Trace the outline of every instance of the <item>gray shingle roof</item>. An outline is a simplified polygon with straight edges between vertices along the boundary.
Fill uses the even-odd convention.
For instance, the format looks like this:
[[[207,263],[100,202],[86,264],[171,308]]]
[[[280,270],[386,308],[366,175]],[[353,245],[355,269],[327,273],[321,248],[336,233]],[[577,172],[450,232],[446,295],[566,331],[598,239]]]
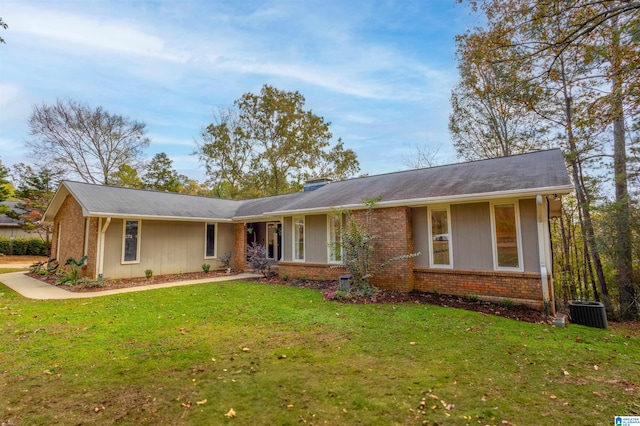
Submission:
[[[361,203],[363,198],[382,197],[381,203],[391,203],[395,201],[432,200],[478,195],[528,191],[556,188],[568,192],[571,186],[563,156],[559,149],[555,149],[505,157],[412,170],[353,179],[331,183],[314,191],[305,193],[276,210],[289,212],[293,211],[357,205]]]
[[[142,217],[206,219],[231,219],[240,203],[239,201],[156,191],[150,191],[127,188],[96,185],[84,183],[65,181],[64,184],[71,193],[85,210],[85,214]]]
[[[7,227],[17,227],[21,226],[22,222],[21,220],[11,218],[5,214],[0,214],[0,226]],[[0,206],[1,205],[7,206],[9,210],[13,210],[19,213],[23,214],[25,210],[17,208],[17,205],[21,202],[15,201],[5,201],[0,202]]]
[[[511,196],[523,193],[568,193],[572,188],[561,151],[555,149],[506,157],[370,176],[330,183],[316,190],[240,201],[163,192],[149,191],[65,181],[63,184],[82,206],[86,214],[90,215],[221,220],[256,218],[265,214],[274,215],[288,212],[322,210],[361,205],[363,198],[382,196],[381,205],[432,202],[498,195]],[[48,213],[46,220],[51,220]]]

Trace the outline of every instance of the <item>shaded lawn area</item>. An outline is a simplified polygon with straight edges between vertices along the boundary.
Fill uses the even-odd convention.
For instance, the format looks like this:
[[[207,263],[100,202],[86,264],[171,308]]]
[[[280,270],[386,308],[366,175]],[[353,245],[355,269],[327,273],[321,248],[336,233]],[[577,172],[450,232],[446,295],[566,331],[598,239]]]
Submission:
[[[640,339],[611,331],[573,325],[564,330],[456,309],[416,304],[378,305],[346,305],[325,301],[319,291],[257,283],[231,282],[187,286],[87,299],[36,302],[22,297],[0,285],[0,422],[7,424],[254,424],[258,425],[339,424],[464,424],[573,425],[612,424],[614,415],[633,415],[640,410]],[[224,416],[233,407],[236,418]]]

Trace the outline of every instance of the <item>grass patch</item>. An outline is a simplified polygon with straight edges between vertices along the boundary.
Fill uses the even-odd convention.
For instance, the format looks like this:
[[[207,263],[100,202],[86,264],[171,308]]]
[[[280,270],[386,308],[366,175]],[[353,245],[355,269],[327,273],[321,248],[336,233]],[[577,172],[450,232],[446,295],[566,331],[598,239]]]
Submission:
[[[29,301],[0,285],[0,401],[0,421],[10,424],[280,424],[420,424],[424,421],[452,424],[500,424],[503,420],[523,425],[611,424],[614,415],[633,415],[639,408],[640,340],[611,331],[575,326],[559,329],[449,308],[411,304],[387,305],[346,305],[325,301],[319,291],[241,282],[196,285],[86,299]],[[237,414],[233,420],[224,416],[232,407]]]
[[[0,267],[0,274],[16,272],[22,271],[26,271],[27,269],[28,268],[24,268],[6,267]]]

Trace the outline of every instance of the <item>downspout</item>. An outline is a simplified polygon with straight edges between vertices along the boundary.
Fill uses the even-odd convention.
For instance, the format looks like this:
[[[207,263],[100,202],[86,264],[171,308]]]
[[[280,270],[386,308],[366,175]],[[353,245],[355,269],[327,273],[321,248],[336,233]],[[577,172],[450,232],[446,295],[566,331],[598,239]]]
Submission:
[[[111,217],[107,217],[103,226],[102,223],[102,218],[100,218],[99,223],[98,248],[98,261],[97,278],[102,280],[103,276],[104,253],[105,235],[111,221]]]
[[[551,313],[550,310],[552,305],[551,302],[548,285],[548,280],[549,274],[547,262],[547,239],[544,230],[544,203],[542,195],[536,195],[537,225],[538,245],[540,268],[542,292],[545,313]]]

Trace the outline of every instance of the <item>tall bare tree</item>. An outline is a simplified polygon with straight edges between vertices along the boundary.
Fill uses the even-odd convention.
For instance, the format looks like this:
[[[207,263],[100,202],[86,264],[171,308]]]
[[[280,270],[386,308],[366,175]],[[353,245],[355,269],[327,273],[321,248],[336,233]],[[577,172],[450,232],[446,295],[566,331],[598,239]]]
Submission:
[[[42,165],[48,164],[65,170],[70,176],[78,178],[86,182],[108,184],[110,176],[123,165],[137,166],[143,151],[151,143],[145,134],[145,124],[120,115],[111,114],[101,107],[94,108],[82,103],[70,100],[59,100],[53,105],[35,105],[28,122],[31,138],[26,144],[35,160]]]

